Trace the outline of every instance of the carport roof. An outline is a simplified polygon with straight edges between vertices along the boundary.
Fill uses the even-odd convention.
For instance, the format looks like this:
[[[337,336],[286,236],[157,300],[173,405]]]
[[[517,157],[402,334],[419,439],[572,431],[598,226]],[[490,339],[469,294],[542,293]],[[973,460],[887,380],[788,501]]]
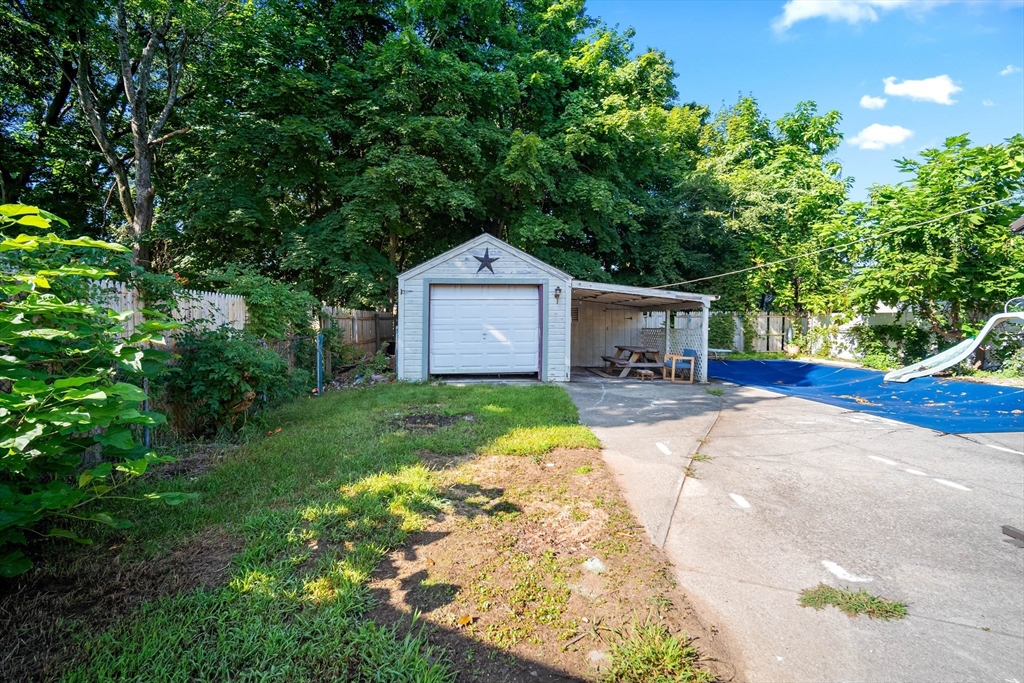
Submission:
[[[710,307],[710,302],[717,299],[717,296],[660,289],[572,280],[572,302],[586,302],[629,307],[648,310],[691,310]]]

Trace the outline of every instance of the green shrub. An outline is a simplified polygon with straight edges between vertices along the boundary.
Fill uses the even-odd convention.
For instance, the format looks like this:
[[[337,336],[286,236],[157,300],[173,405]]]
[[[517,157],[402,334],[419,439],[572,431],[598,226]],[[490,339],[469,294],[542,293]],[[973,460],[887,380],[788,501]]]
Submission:
[[[0,394],[0,576],[14,576],[33,566],[26,555],[12,546],[26,544],[29,534],[39,538],[65,538],[88,544],[70,525],[85,521],[123,527],[130,523],[90,509],[91,504],[145,472],[153,462],[168,461],[138,443],[133,426],[160,424],[164,416],[139,409],[147,396],[139,386],[144,376],[154,376],[167,356],[144,346],[164,341],[159,333],[175,326],[154,314],[127,336],[123,324],[134,312],[113,312],[93,303],[99,295],[92,280],[116,276],[126,261],[105,256],[128,252],[123,246],[85,238],[63,239],[52,233],[11,236],[7,233],[26,229],[41,231],[68,223],[34,207],[0,205],[0,350],[0,378],[10,390]],[[150,496],[173,504],[187,498],[183,494],[165,493]]]
[[[850,335],[856,340],[858,348],[865,356],[889,356],[895,358],[894,367],[919,361],[931,354],[932,334],[927,330],[911,325],[891,325],[856,325],[849,330]]]
[[[356,363],[355,375],[377,374],[382,375],[391,372],[391,358],[387,355],[383,348],[378,349],[374,356],[367,358],[363,358]]]
[[[293,398],[304,392],[309,380],[309,374],[301,370],[290,371],[285,360],[254,335],[227,327],[212,330],[194,330],[179,336],[176,363],[169,373],[167,391],[175,413],[175,427],[181,431],[197,434],[209,434],[224,428],[234,428],[248,416]]]
[[[730,313],[711,314],[709,321],[708,340],[709,347],[714,348],[733,349],[734,333],[735,325],[733,315]]]
[[[875,353],[866,355],[859,361],[861,365],[865,367],[883,371],[888,371],[896,368],[901,367],[901,362],[896,356],[890,353]]]
[[[751,353],[755,352],[755,341],[757,336],[755,323],[757,319],[757,313],[743,315],[742,321],[742,327],[744,347],[742,351],[746,353]]]
[[[842,348],[837,342],[840,332],[838,323],[812,325],[802,337],[806,352],[821,357],[832,357],[833,353],[841,352]]]
[[[1002,358],[1001,372],[1004,376],[1015,377],[1024,377],[1024,348],[1016,348],[1009,356]]]
[[[312,316],[320,307],[320,302],[310,294],[264,276],[244,272],[239,274],[229,273],[214,279],[226,279],[228,283],[224,290],[227,293],[245,296],[249,321],[246,325],[246,331],[256,336],[280,340],[299,334],[310,335],[312,327]]]

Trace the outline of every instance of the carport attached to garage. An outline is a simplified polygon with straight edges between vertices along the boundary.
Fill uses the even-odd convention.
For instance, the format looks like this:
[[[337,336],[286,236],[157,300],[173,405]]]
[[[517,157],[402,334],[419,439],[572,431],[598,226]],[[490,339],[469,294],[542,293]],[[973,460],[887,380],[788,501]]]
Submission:
[[[421,380],[433,375],[526,375],[546,381],[569,381],[571,365],[597,365],[602,354],[613,353],[615,344],[644,345],[668,351],[698,350],[697,377],[705,381],[708,311],[713,296],[580,281],[486,233],[399,275],[399,298],[396,369],[400,380]]]

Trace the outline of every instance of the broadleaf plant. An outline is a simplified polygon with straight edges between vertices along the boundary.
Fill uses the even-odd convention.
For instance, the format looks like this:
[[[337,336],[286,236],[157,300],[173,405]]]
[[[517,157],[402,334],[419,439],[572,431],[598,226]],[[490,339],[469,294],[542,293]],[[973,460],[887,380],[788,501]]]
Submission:
[[[148,396],[138,384],[167,358],[167,354],[152,347],[165,344],[161,333],[178,325],[158,316],[130,333],[124,325],[132,312],[115,312],[104,307],[98,280],[117,276],[125,262],[115,260],[128,249],[120,245],[86,238],[67,239],[47,230],[69,227],[65,221],[36,207],[0,205],[0,450],[0,576],[15,576],[33,566],[22,548],[31,535],[89,543],[75,530],[83,521],[121,528],[130,524],[89,506],[144,473],[153,463],[171,461],[140,444],[132,425],[154,426],[165,421],[161,413],[139,409]],[[170,504],[180,503],[187,495],[163,495],[161,499]]]

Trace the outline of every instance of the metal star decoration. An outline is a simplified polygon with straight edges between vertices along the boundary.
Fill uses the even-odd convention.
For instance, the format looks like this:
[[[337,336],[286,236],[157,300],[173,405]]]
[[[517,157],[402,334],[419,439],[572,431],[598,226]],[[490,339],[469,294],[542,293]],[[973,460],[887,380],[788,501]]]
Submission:
[[[494,270],[491,264],[499,259],[499,257],[489,257],[489,248],[485,248],[485,253],[483,257],[473,255],[480,263],[477,273],[481,272],[485,267],[494,275]]]

